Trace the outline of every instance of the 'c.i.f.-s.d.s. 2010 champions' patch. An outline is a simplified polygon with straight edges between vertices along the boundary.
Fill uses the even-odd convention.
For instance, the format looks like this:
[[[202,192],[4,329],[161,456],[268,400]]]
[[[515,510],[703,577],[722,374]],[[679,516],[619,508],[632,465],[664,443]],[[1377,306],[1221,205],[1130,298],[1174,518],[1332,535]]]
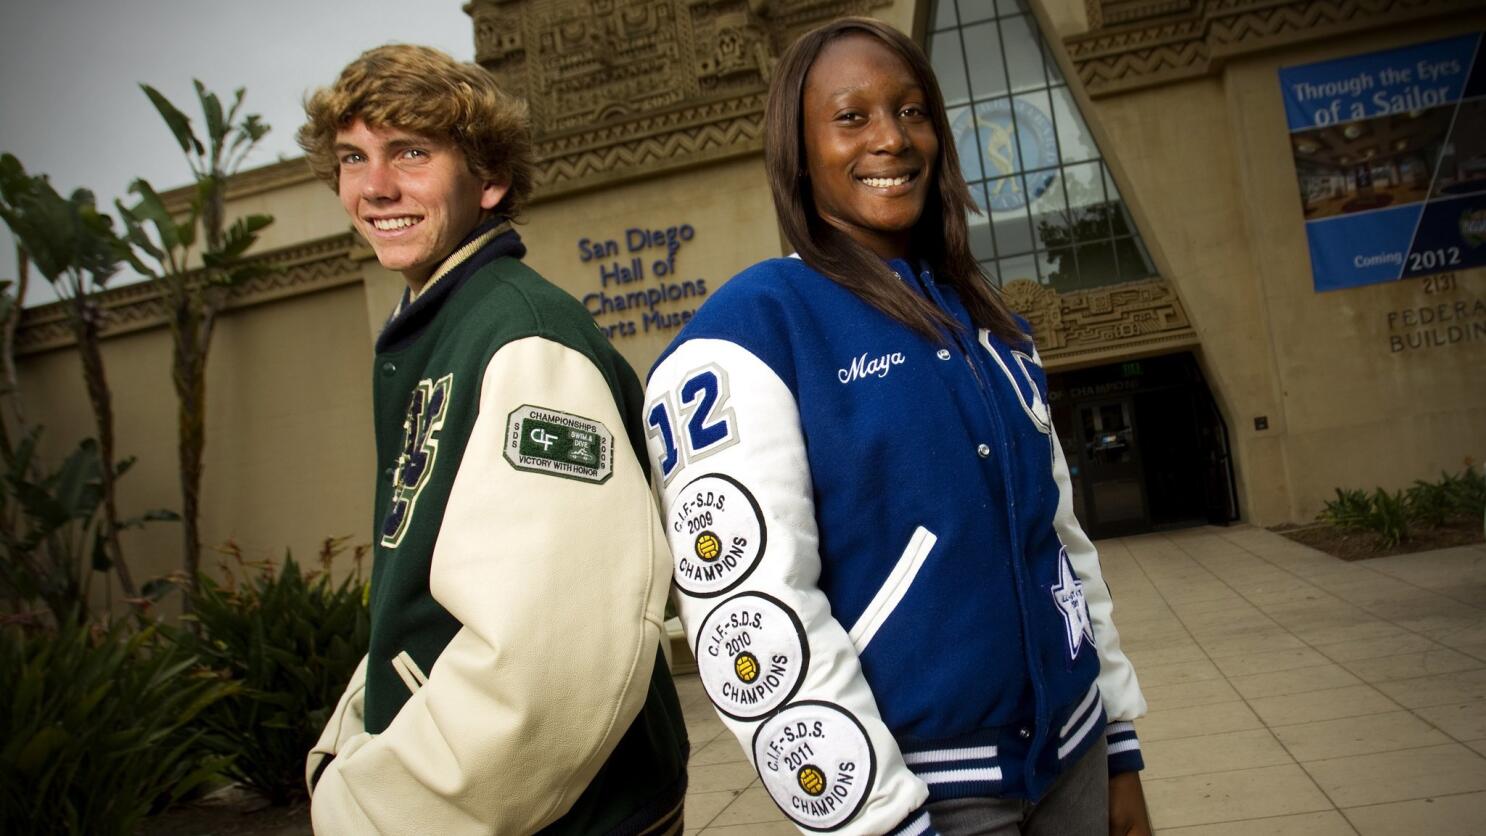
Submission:
[[[721,603],[703,619],[694,650],[704,688],[718,709],[733,719],[753,720],[764,716],[793,697],[801,684],[808,666],[808,647],[801,622],[783,603],[770,596],[751,592],[737,595]]]
[[[547,474],[592,483],[604,483],[613,473],[613,435],[602,423],[583,417],[539,406],[523,405],[510,413],[505,434],[504,457],[517,470]]]
[[[752,743],[755,766],[769,795],[795,824],[812,831],[834,830],[851,820],[865,801],[875,780],[876,760],[866,730],[856,718],[835,704],[808,700],[790,704],[760,724]]]

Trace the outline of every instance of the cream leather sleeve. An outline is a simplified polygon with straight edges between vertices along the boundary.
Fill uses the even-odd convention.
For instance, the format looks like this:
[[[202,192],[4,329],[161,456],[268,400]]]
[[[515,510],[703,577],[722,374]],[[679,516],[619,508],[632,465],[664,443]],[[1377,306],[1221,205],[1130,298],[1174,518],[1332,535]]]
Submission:
[[[655,369],[647,387],[646,416],[652,475],[662,496],[662,518],[674,559],[679,608],[706,693],[753,763],[772,799],[802,831],[865,834],[929,831],[928,815],[921,810],[928,787],[908,769],[862,674],[856,650],[817,584],[821,568],[810,472],[795,399],[783,381],[757,357],[732,342],[697,338],[680,346]]]
[[[460,834],[530,834],[563,815],[591,780],[643,705],[660,637],[670,564],[652,498],[607,383],[590,359],[558,343],[533,336],[512,342],[495,353],[483,376],[478,416],[449,498],[433,557],[430,584],[433,597],[463,625],[389,727],[329,765],[315,793],[312,814],[318,834],[417,833]],[[522,455],[563,435],[562,426],[578,427],[593,438],[582,442],[600,466],[582,474]],[[524,448],[513,432],[540,446]]]
[[[1055,529],[1082,584],[1084,596],[1093,626],[1095,643],[1100,659],[1100,673],[1096,679],[1110,723],[1133,720],[1144,715],[1147,709],[1133,666],[1121,648],[1119,635],[1113,620],[1113,601],[1108,587],[1103,579],[1097,551],[1074,515],[1070,472],[1055,430],[1051,430],[1050,442],[1053,452],[1053,476],[1059,491],[1058,505],[1054,520]]]
[[[306,785],[312,796],[320,773],[330,761],[342,751],[350,739],[365,731],[364,718],[365,683],[368,660],[363,656],[315,745],[307,756],[305,773]]]

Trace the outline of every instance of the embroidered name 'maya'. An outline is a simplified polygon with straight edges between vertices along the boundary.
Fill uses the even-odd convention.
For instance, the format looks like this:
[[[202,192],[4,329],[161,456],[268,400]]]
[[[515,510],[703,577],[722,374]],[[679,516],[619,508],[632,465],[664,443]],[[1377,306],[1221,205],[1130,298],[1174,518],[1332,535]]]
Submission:
[[[869,355],[865,352],[852,361],[848,368],[838,369],[838,378],[842,384],[848,384],[854,381],[870,377],[882,378],[887,376],[893,366],[901,365],[907,360],[901,352],[894,352],[869,359]]]

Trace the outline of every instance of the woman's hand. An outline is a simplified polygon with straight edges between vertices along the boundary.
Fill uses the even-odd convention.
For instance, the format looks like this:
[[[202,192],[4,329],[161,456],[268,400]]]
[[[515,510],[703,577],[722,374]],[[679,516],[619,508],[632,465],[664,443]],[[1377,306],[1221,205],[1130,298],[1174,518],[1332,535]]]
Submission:
[[[1111,836],[1151,836],[1151,826],[1138,772],[1125,772],[1110,776],[1109,782],[1109,831]]]

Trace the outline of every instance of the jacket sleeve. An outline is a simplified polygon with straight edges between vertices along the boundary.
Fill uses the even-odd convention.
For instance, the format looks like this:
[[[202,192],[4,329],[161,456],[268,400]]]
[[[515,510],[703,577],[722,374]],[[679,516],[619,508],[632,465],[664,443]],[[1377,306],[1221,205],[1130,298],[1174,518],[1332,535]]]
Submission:
[[[1059,440],[1054,429],[1050,439],[1053,452],[1053,477],[1060,493],[1054,523],[1057,534],[1081,583],[1093,626],[1095,642],[1100,661],[1100,671],[1097,681],[1109,722],[1106,731],[1110,774],[1143,769],[1143,761],[1132,721],[1146,713],[1146,705],[1132,664],[1121,648],[1119,635],[1113,620],[1113,602],[1109,588],[1103,578],[1097,551],[1074,515],[1070,472]]]
[[[680,345],[651,373],[645,411],[653,478],[661,495],[662,520],[673,554],[679,608],[706,693],[757,769],[765,789],[788,817],[804,831],[850,834],[933,833],[924,805],[928,787],[908,769],[864,679],[854,645],[817,584],[821,568],[810,471],[796,402],[786,383],[758,357],[731,341],[695,338]]]
[[[447,502],[430,569],[431,595],[462,625],[412,696],[381,735],[362,735],[325,769],[313,798],[312,819],[320,834],[407,833],[531,833],[567,812],[610,754],[643,705],[661,634],[669,562],[650,493],[609,386],[595,365],[584,355],[553,341],[531,336],[500,347],[484,369],[478,414]],[[596,468],[574,468],[573,461],[595,462]]]

